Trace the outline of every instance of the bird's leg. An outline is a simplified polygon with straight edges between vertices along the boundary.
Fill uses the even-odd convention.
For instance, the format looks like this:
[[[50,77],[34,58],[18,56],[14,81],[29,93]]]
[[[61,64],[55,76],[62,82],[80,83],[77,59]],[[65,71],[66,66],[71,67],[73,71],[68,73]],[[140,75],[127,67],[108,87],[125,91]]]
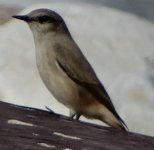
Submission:
[[[79,120],[79,119],[81,115],[80,114],[76,114],[75,116],[75,120]]]
[[[77,114],[72,114],[70,117],[73,119],[78,120],[79,120],[79,119],[81,115]]]
[[[74,118],[76,115],[77,114],[73,114],[69,116],[73,119],[74,119]]]
[[[73,120],[75,116],[76,115],[74,111],[72,110],[70,110],[70,113],[69,115]]]
[[[79,119],[81,115],[77,114],[72,110],[70,110],[70,116],[72,119],[79,120]]]

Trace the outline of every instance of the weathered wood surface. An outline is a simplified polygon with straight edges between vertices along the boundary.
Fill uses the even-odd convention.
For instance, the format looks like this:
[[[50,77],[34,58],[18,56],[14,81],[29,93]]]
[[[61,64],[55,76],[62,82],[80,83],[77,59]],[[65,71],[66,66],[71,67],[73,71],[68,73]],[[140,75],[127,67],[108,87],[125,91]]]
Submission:
[[[2,102],[0,102],[0,150],[45,150],[52,149],[61,150],[61,149],[65,150],[69,149],[78,150],[139,150],[154,150],[154,137],[150,137],[133,133],[129,133],[121,131],[118,131],[114,129],[106,127],[84,123],[76,121],[64,116],[58,115],[54,113],[32,108],[18,106]]]

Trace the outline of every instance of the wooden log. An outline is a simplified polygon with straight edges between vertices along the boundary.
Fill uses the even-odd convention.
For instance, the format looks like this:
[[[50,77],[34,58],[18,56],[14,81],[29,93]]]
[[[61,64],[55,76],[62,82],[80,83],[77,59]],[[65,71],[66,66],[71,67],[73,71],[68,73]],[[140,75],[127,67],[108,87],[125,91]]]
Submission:
[[[0,102],[0,150],[46,150],[50,149],[61,150],[105,150],[154,150],[154,137],[147,136],[134,133],[126,132],[117,130],[109,127],[105,127],[82,122],[70,119],[70,118],[50,112],[33,108],[19,106],[3,102]]]

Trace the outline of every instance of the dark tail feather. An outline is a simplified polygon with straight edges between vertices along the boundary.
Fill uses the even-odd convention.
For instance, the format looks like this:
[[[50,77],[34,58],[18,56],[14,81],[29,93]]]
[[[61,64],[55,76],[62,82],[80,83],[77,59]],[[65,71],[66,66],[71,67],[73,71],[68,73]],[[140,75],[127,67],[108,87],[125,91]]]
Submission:
[[[130,131],[129,130],[127,126],[123,120],[121,119],[119,115],[118,114],[117,118],[120,124],[119,126],[122,130],[126,131]]]

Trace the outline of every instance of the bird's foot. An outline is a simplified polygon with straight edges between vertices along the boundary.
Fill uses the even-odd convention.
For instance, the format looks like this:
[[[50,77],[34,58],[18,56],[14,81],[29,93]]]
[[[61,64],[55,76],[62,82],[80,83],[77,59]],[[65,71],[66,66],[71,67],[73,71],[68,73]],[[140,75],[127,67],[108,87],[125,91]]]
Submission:
[[[77,114],[74,114],[70,115],[71,118],[76,120],[80,120],[79,119],[81,115]]]

